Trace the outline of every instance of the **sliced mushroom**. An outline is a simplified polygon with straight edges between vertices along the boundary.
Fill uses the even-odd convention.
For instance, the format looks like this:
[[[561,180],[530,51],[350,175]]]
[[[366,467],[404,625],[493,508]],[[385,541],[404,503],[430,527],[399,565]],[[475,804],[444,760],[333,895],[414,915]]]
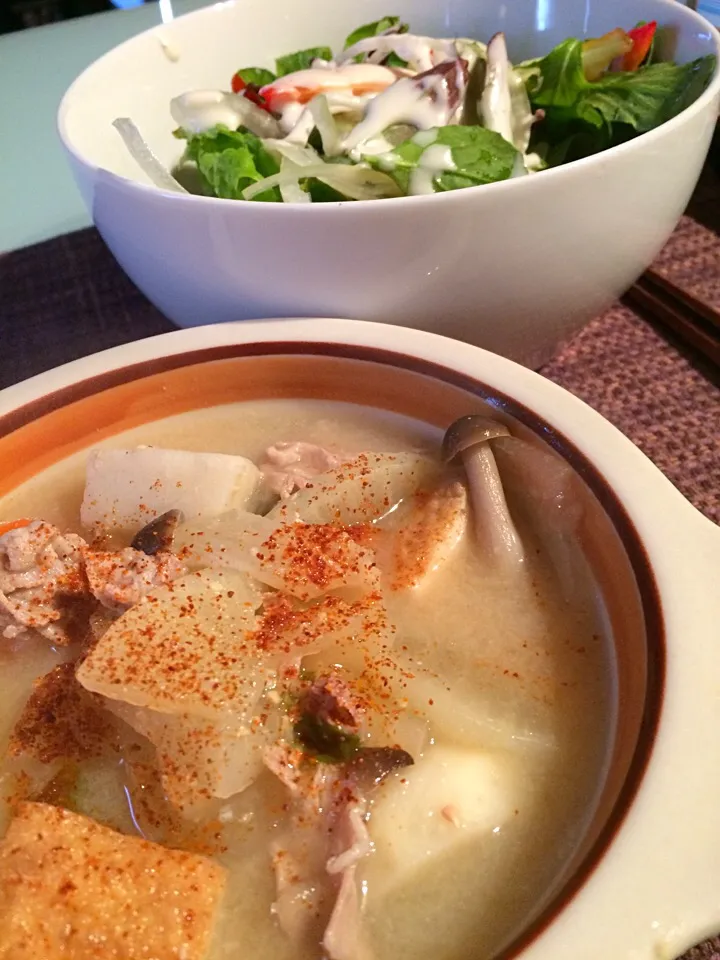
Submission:
[[[502,484],[490,444],[493,439],[510,436],[510,432],[504,424],[481,415],[469,415],[454,421],[447,430],[443,439],[442,452],[444,460],[449,462],[460,456],[465,468],[474,515],[477,535],[495,557],[513,564],[523,563],[524,549],[508,508]]]
[[[368,790],[373,785],[378,784],[386,777],[397,770],[415,764],[412,756],[404,750],[398,747],[383,746],[362,748],[347,767],[347,771],[363,789]]]
[[[150,556],[171,550],[177,525],[183,520],[182,511],[175,509],[171,509],[147,524],[136,534],[131,543],[131,547]]]

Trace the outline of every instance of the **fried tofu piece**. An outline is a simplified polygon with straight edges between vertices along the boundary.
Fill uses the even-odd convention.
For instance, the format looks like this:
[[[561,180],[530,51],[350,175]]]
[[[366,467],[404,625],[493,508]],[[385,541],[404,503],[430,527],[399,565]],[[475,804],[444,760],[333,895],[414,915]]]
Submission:
[[[174,850],[138,838],[121,835],[85,817],[45,804],[23,803],[0,846],[0,960],[205,960],[225,882],[225,870],[205,857]]]

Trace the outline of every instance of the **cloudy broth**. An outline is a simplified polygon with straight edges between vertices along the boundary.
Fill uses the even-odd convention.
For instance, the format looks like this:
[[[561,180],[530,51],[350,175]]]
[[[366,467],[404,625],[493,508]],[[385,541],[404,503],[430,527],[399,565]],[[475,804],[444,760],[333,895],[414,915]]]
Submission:
[[[397,628],[397,654],[406,666],[420,665],[430,678],[424,711],[432,736],[414,765],[387,778],[369,801],[367,822],[375,849],[358,864],[357,882],[362,902],[362,936],[367,958],[386,960],[407,956],[417,960],[489,960],[542,907],[584,835],[607,761],[614,708],[615,681],[601,598],[579,554],[571,593],[555,572],[544,545],[523,522],[518,523],[527,553],[521,578],[494,567],[478,551],[470,532],[421,588],[387,597],[388,615]],[[248,789],[226,801],[210,830],[168,831],[167,822],[154,827],[137,812],[125,756],[118,761],[91,761],[83,773],[83,811],[118,830],[209,852],[230,871],[210,960],[320,960],[322,948],[295,944],[281,931],[271,908],[275,897],[275,880],[268,849],[285,828],[287,800],[282,784],[266,770]],[[347,404],[306,401],[256,401],[183,414],[120,434],[101,446],[126,447],[147,444],[177,449],[239,454],[258,462],[265,447],[276,441],[301,440],[346,451],[422,451],[437,459],[441,433],[419,422]],[[83,493],[85,453],[59,463],[0,500],[0,521],[21,517],[42,517],[63,529],[80,532],[79,511]],[[0,709],[0,737],[5,743],[36,678],[74,651],[21,637],[0,647],[3,693]],[[421,759],[443,749],[451,759],[491,757],[496,775],[486,821],[454,822],[466,781],[451,771],[442,808],[422,777]],[[8,799],[16,788],[13,762],[5,760],[0,833],[8,820]],[[386,804],[374,836],[375,812],[392,789],[402,798],[415,789],[417,800]],[[448,842],[434,829],[425,838],[425,824],[440,816],[454,833]],[[482,806],[480,780],[469,778],[467,788]],[[418,818],[406,831],[398,829],[398,816]],[[400,522],[391,514],[379,526]]]

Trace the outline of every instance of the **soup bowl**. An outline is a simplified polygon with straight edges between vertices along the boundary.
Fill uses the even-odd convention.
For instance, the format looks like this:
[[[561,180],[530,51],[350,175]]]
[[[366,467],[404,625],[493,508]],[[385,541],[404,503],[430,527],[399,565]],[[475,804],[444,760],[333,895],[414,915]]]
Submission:
[[[720,709],[717,692],[720,550],[720,531],[693,508],[632,443],[595,412],[561,388],[513,362],[433,334],[381,324],[306,319],[239,323],[181,331],[112,349],[9,388],[0,393],[0,498],[69,456],[121,433],[181,412],[206,410],[222,404],[267,399],[344,401],[385,413],[401,414],[441,430],[461,414],[484,412],[506,421],[512,431],[553,452],[572,468],[583,509],[576,534],[604,600],[608,665],[615,689],[607,718],[607,749],[577,845],[557,868],[551,885],[493,958],[533,960],[653,960],[674,957],[720,927],[719,789]]]
[[[153,186],[124,147],[111,122],[118,117],[131,117],[161,161],[172,167],[183,150],[172,134],[169,100],[192,89],[228,89],[232,75],[244,64],[271,65],[275,56],[321,43],[337,47],[353,27],[388,14],[382,0],[365,0],[350,7],[330,0],[315,0],[301,8],[290,0],[229,0],[166,23],[129,40],[91,65],[69,88],[59,108],[58,127],[76,181],[101,235],[132,280],[167,317],[181,326],[278,316],[338,316],[402,324],[458,338],[536,367],[550,356],[558,342],[604,309],[633,282],[658,253],[679,220],[699,176],[717,118],[720,71],[699,99],[671,121],[616,148],[540,174],[436,195],[322,204],[247,203],[167,192]],[[663,55],[681,62],[720,51],[716,30],[677,0],[542,0],[511,4],[498,0],[399,0],[392,9],[419,33],[489,38],[497,30],[505,31],[513,60],[542,55],[567,37],[598,36],[620,25],[655,20],[664,26]]]

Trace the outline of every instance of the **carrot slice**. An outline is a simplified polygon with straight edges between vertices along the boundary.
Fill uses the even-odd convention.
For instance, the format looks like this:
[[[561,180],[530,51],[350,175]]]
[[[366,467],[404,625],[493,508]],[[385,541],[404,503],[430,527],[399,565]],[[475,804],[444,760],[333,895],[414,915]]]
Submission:
[[[20,518],[15,520],[3,522],[0,522],[0,536],[14,529],[20,528],[29,525],[32,521],[28,518]]]

